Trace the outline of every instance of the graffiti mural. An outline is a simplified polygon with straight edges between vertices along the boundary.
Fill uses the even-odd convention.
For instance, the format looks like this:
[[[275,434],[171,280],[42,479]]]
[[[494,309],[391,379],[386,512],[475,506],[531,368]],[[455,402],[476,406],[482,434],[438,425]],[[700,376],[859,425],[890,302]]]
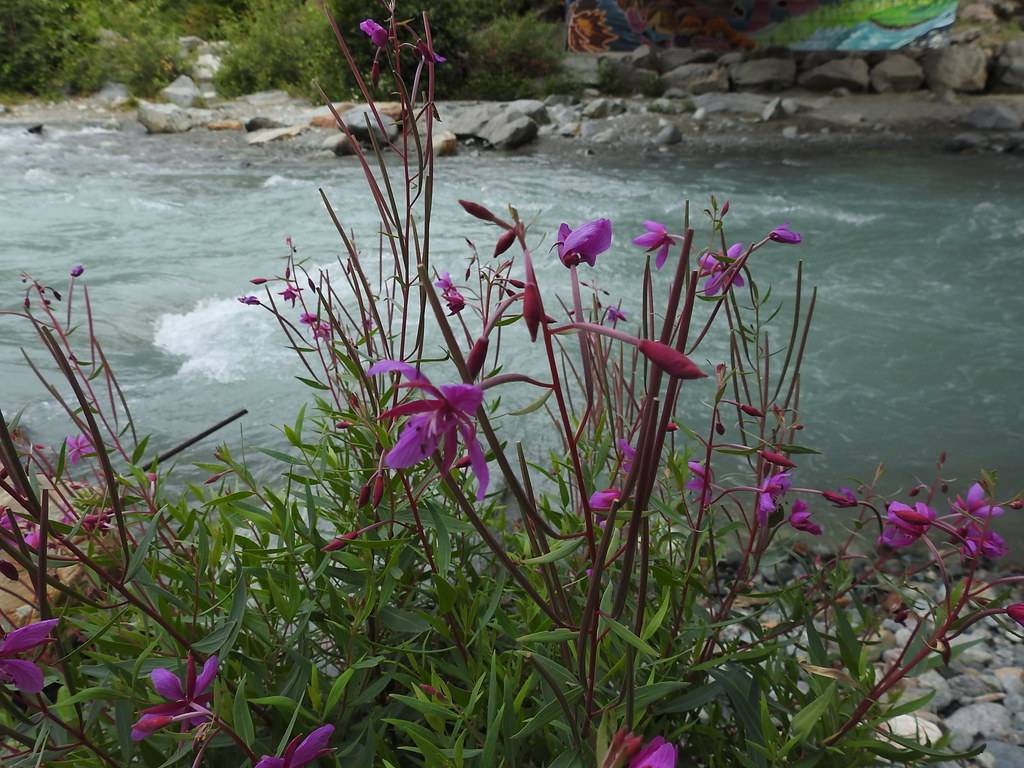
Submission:
[[[720,50],[740,50],[763,46],[785,46],[795,50],[882,50],[900,48],[937,30],[950,26],[955,19],[957,0],[567,0],[568,47],[576,52],[599,52],[613,50],[630,50],[642,44],[702,47]]]

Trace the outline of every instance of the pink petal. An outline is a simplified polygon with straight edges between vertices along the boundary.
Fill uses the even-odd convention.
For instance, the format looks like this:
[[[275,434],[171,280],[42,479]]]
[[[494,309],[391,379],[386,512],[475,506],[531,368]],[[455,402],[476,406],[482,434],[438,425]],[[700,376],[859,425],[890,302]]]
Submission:
[[[52,619],[33,623],[8,633],[0,647],[0,655],[4,656],[30,649],[42,644],[48,640],[49,633],[58,623],[59,619]]]
[[[400,469],[410,467],[431,456],[437,448],[440,436],[436,434],[430,434],[429,425],[433,415],[425,414],[410,419],[403,429],[395,445],[386,457],[386,462],[392,469]]]
[[[478,486],[476,498],[478,502],[484,499],[489,482],[489,474],[485,455],[472,427],[464,424],[460,426],[460,431],[469,453],[471,468],[477,480]]]
[[[218,657],[214,655],[205,662],[201,671],[197,678],[195,690],[192,696],[197,697],[204,693],[210,686],[217,673],[218,667]]]
[[[727,253],[727,257],[734,260],[739,258],[742,254],[744,250],[744,246],[742,242],[736,243],[729,247]]]
[[[598,255],[610,248],[612,235],[612,225],[609,219],[599,219],[585,223],[570,233],[563,243],[563,253],[578,253],[582,259],[594,267]]]
[[[427,412],[433,412],[438,410],[443,407],[443,402],[436,400],[417,400],[402,404],[387,410],[380,414],[380,418],[395,418]]]
[[[978,507],[982,505],[985,499],[985,492],[983,486],[979,483],[975,483],[970,488],[967,495],[967,503],[969,511],[973,511]]]
[[[666,240],[662,245],[658,251],[655,262],[656,269],[662,269],[666,262],[669,252],[670,242]]]
[[[299,768],[312,762],[327,746],[334,730],[333,725],[324,725],[310,733],[301,743],[294,753],[291,764],[293,768]]]
[[[468,415],[474,414],[483,402],[484,392],[480,387],[470,384],[452,384],[450,385],[441,385],[439,388],[445,399],[451,407]]]
[[[383,373],[397,372],[409,379],[413,380],[417,379],[419,375],[414,367],[406,363],[400,361],[384,359],[379,361],[370,367],[367,371],[367,376],[374,376]]]
[[[16,688],[26,693],[38,693],[42,690],[44,681],[43,674],[35,664],[29,661],[17,659],[0,659],[0,677],[11,680]]]
[[[646,249],[651,249],[657,247],[664,239],[663,233],[648,232],[638,236],[632,240],[632,244],[640,246]]]
[[[282,758],[264,755],[257,763],[255,768],[286,768],[286,763]]]
[[[184,695],[180,679],[166,668],[157,668],[150,673],[150,677],[156,692],[163,697],[172,701],[176,701],[182,699]]]
[[[644,220],[643,225],[648,231],[657,233],[663,236],[668,232],[666,226],[657,221],[649,220]]]

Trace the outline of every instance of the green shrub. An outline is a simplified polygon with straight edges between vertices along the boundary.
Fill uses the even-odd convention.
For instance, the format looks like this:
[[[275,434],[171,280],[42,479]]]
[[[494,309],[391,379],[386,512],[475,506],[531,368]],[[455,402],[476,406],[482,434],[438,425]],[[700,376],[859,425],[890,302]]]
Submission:
[[[557,25],[543,21],[530,13],[512,17],[499,19],[470,37],[468,56],[469,71],[461,92],[464,97],[506,100],[540,95],[551,86],[545,86],[544,81],[558,75],[562,55],[561,34]]]
[[[78,5],[67,0],[0,0],[0,91],[13,91],[47,95],[62,90],[76,91],[91,86],[94,78],[90,67],[80,65],[88,44],[94,37],[94,33]]]
[[[177,31],[167,24],[159,12],[160,5],[152,0],[137,2],[121,0],[97,7],[96,17],[98,26],[107,31],[89,51],[101,81],[114,81],[126,83],[134,95],[151,96],[168,83],[178,74],[177,51]]]

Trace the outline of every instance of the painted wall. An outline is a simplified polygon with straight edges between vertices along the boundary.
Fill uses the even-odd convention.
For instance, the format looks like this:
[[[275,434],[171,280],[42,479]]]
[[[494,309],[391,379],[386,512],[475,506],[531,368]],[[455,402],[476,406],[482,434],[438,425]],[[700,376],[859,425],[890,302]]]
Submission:
[[[729,50],[751,49],[760,46],[785,46],[795,50],[883,50],[899,48],[952,24],[955,19],[957,0],[567,0],[568,49],[579,52],[599,52],[613,50],[630,50],[642,44],[687,46]]]

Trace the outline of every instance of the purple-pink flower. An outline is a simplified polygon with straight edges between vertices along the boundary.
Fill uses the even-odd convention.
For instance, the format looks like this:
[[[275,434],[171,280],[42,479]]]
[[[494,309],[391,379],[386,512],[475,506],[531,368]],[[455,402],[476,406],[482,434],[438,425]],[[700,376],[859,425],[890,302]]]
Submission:
[[[95,454],[95,450],[89,435],[84,434],[80,434],[76,436],[68,436],[65,441],[67,459],[73,465],[77,464],[84,458]]]
[[[757,517],[759,524],[765,525],[769,517],[775,510],[779,500],[788,490],[791,484],[789,472],[780,472],[766,478],[758,493]]]
[[[34,694],[42,691],[44,680],[43,673],[34,662],[11,657],[42,645],[50,640],[49,633],[59,623],[57,618],[33,623],[7,633],[0,644],[0,680],[12,682],[22,692]]]
[[[838,508],[847,508],[857,506],[858,502],[856,495],[852,490],[846,487],[840,487],[837,492],[829,491],[821,491],[822,496]]]
[[[697,260],[700,267],[700,276],[707,277],[704,286],[705,295],[713,296],[726,291],[733,287],[743,287],[746,283],[738,271],[732,269],[734,261],[742,255],[744,248],[743,243],[735,243],[727,250],[727,257],[728,261],[720,259],[715,253],[707,252]]]
[[[936,517],[935,511],[925,503],[919,502],[912,507],[901,502],[890,502],[887,512],[886,523],[879,538],[879,543],[894,548],[901,548],[911,545],[927,532]]]
[[[800,234],[789,229],[789,224],[786,223],[772,230],[769,237],[772,241],[789,244],[797,244],[801,242],[802,238]]]
[[[1005,540],[997,532],[971,523],[963,532],[964,538],[960,553],[966,558],[975,558],[979,556],[995,559],[1006,555],[1008,550]]]
[[[618,322],[627,320],[626,314],[618,306],[608,306],[605,315],[605,319],[611,323],[612,327],[616,327]]]
[[[240,297],[236,300],[245,305],[258,305],[261,303],[258,297],[250,295]]]
[[[627,474],[631,471],[636,454],[636,450],[631,446],[627,440],[621,438],[617,440],[616,444],[622,456],[621,465],[622,471]]]
[[[285,301],[290,301],[294,308],[296,300],[299,298],[300,291],[304,290],[300,287],[288,284],[285,290],[278,293],[280,294]]]
[[[621,496],[621,491],[616,488],[610,488],[603,490],[594,492],[589,499],[589,505],[592,510],[599,511],[608,511]]]
[[[966,500],[958,495],[952,506],[952,511],[956,512],[971,519],[983,521],[993,517],[1001,516],[1004,512],[1002,507],[992,505],[981,483],[975,483],[969,488]]]
[[[677,243],[678,237],[668,234],[666,226],[655,221],[647,220],[644,224],[646,232],[633,239],[633,244],[643,247],[648,252],[657,251],[655,262],[656,268],[660,270],[666,262],[670,247]]]
[[[448,272],[443,272],[434,285],[442,291],[442,297],[447,304],[451,315],[455,315],[463,310],[466,303],[464,298],[453,283]]]
[[[277,757],[265,755],[256,763],[255,768],[303,768],[311,764],[320,757],[325,756],[334,751],[326,747],[334,730],[333,725],[323,725],[313,731],[304,738],[300,735],[295,737],[286,747],[281,757]]]
[[[70,271],[70,276],[73,278],[78,278],[83,274],[85,269],[83,265],[79,264],[74,266]]]
[[[360,30],[366,34],[377,47],[382,47],[387,43],[388,37],[388,31],[372,19],[367,18],[359,24]]]
[[[429,457],[443,444],[442,469],[446,472],[451,468],[456,458],[457,442],[460,434],[468,452],[471,468],[478,482],[477,499],[483,500],[489,481],[486,459],[471,419],[483,402],[484,394],[480,387],[469,384],[457,384],[434,386],[423,374],[407,363],[391,360],[380,360],[366,372],[371,376],[395,371],[409,380],[408,386],[425,392],[431,398],[404,403],[383,413],[382,417],[411,416],[406,423],[395,445],[386,457],[386,463],[393,469],[407,468]]]
[[[312,326],[318,322],[318,316],[314,313],[304,312],[300,315],[299,320],[300,324]]]
[[[706,504],[710,498],[711,490],[710,485],[713,481],[712,471],[706,469],[703,462],[695,461],[692,460],[687,462],[691,473],[691,478],[685,483],[684,487],[692,491],[700,497],[702,504]]]
[[[819,537],[823,532],[821,527],[811,519],[811,515],[807,503],[801,499],[797,499],[793,504],[790,516],[788,522],[794,529],[812,534]]]
[[[675,768],[677,760],[677,750],[675,746],[667,741],[661,736],[657,736],[648,743],[629,763],[629,768]]]
[[[562,223],[558,231],[557,251],[560,259],[565,266],[572,267],[584,262],[593,267],[596,263],[597,256],[610,248],[612,233],[612,222],[607,219],[597,219],[583,224],[573,231],[566,223]]]
[[[140,718],[132,727],[131,738],[136,741],[142,740],[155,731],[175,722],[180,722],[182,732],[209,720],[211,714],[208,708],[213,696],[210,689],[218,670],[218,656],[210,656],[197,676],[195,658],[190,653],[186,662],[186,672],[184,682],[166,668],[155,668],[150,675],[155,691],[168,701],[143,710]]]

